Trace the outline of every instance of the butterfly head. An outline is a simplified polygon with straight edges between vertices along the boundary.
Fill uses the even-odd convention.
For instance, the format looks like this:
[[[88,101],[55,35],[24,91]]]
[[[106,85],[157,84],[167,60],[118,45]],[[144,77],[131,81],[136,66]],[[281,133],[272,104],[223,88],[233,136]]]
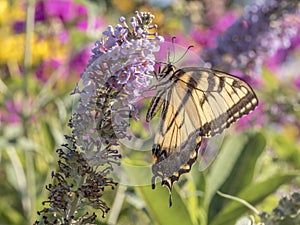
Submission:
[[[156,75],[159,80],[164,79],[162,78],[167,78],[173,74],[177,69],[173,64],[169,63],[160,63],[160,65],[158,69],[158,73]]]

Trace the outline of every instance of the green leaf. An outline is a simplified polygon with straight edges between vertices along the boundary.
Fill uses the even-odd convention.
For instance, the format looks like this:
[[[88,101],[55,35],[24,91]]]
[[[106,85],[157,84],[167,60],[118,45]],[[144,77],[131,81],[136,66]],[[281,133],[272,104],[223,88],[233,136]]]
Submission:
[[[264,136],[260,133],[248,133],[247,135],[243,134],[236,136],[229,140],[231,145],[226,145],[224,150],[226,151],[226,158],[221,158],[225,164],[227,163],[231,163],[231,170],[226,172],[230,172],[230,174],[226,176],[226,179],[222,178],[224,181],[222,185],[219,188],[222,192],[234,195],[238,194],[243,188],[247,187],[252,180],[257,160],[265,148],[266,142]],[[217,195],[215,195],[211,200],[209,208],[208,220],[210,221],[221,209],[227,200]],[[236,160],[230,162],[228,159],[234,151],[240,155],[235,155]],[[223,170],[221,166],[218,170]]]
[[[222,191],[229,194],[234,195],[238,193],[243,189],[248,186],[248,184],[252,181],[254,173],[257,160],[264,150],[266,145],[266,141],[264,136],[260,133],[252,133],[247,135],[247,140],[244,145],[242,151],[232,170],[230,175],[221,188]]]
[[[192,225],[196,223],[193,223],[188,209],[189,208],[184,206],[186,202],[179,194],[176,186],[173,187],[172,196],[173,204],[171,208],[169,206],[169,193],[166,187],[162,187],[158,182],[154,191],[149,184],[151,181],[152,176],[151,167],[144,162],[136,160],[131,160],[128,158],[122,159],[122,170],[126,172],[122,177],[128,177],[122,182],[126,181],[135,186],[136,191],[146,204],[152,219],[154,220],[155,224],[159,224],[163,225],[168,224],[183,224]]]
[[[210,173],[206,181],[206,193],[205,197],[204,206],[208,208],[209,205],[212,198],[216,192],[226,180],[228,178],[235,163],[243,149],[243,147],[246,141],[246,137],[244,135],[238,134],[236,137],[228,140],[226,142],[214,163],[212,164]]]
[[[299,147],[296,138],[293,138],[294,134],[285,133],[285,135],[284,135],[280,134],[273,134],[271,138],[270,143],[271,146],[278,155],[278,157],[282,160],[286,160],[291,163],[291,164],[297,168],[300,168],[300,156]],[[298,131],[299,130],[295,131],[298,132]]]
[[[199,205],[201,198],[203,199],[203,197],[199,198],[199,194],[200,195],[205,192],[200,190],[196,184],[195,178],[199,177],[199,173],[198,172],[198,176],[195,177],[191,175],[193,174],[189,174],[183,175],[188,178],[180,193],[184,193],[184,199],[183,199],[186,204],[187,207],[193,224],[199,224],[198,220],[199,220],[203,223],[200,224],[204,224],[206,220],[207,216],[206,215],[206,211],[200,206]]]
[[[276,174],[276,176],[270,178],[258,183],[254,183],[245,188],[238,196],[240,198],[248,202],[253,205],[257,204],[261,202],[268,196],[271,194],[281,185],[289,182],[300,174],[295,172],[296,173],[290,173]],[[240,203],[234,201],[230,201],[217,216],[216,215],[210,225],[231,225],[249,209]]]
[[[151,216],[154,221],[154,224],[164,225],[167,224],[178,224],[193,225],[190,215],[185,204],[183,200],[180,196],[175,188],[173,188],[172,195],[173,199],[173,203],[172,207],[169,207],[169,194],[167,188],[157,185],[153,191],[150,185],[148,186],[142,186],[136,187],[137,191],[144,200],[146,204]]]

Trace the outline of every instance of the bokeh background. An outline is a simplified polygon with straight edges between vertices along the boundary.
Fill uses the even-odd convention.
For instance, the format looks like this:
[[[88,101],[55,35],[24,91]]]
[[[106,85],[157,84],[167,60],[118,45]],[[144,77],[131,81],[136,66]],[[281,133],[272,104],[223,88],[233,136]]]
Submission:
[[[71,130],[67,125],[71,115],[74,102],[70,94],[80,80],[80,76],[92,54],[91,49],[108,25],[114,25],[119,22],[119,16],[131,17],[136,10],[149,11],[155,15],[154,23],[158,25],[157,32],[168,41],[175,35],[175,43],[186,48],[193,44],[191,51],[204,61],[204,65],[223,70],[241,77],[252,85],[260,101],[258,108],[250,115],[242,119],[231,129],[227,132],[221,149],[218,156],[205,171],[195,169],[189,174],[183,176],[173,191],[173,208],[168,208],[168,190],[158,187],[154,191],[148,186],[126,186],[121,184],[116,190],[108,190],[104,198],[112,208],[106,218],[98,217],[97,224],[202,224],[225,225],[234,224],[244,216],[254,215],[258,222],[261,218],[242,204],[216,194],[217,190],[245,200],[255,206],[258,212],[265,211],[270,214],[275,207],[285,216],[284,209],[294,206],[286,205],[280,209],[278,204],[279,199],[294,192],[299,192],[300,178],[300,74],[299,70],[300,56],[300,21],[299,2],[290,0],[280,1],[210,0],[199,1],[195,0],[129,0],[123,1],[111,0],[44,0],[40,1],[28,0],[0,0],[0,177],[0,224],[32,224],[38,217],[36,212],[42,208],[42,202],[47,200],[46,184],[51,183],[51,172],[57,168],[57,156],[54,150],[64,142],[64,134],[70,134]],[[140,165],[151,160],[150,150],[141,159],[139,154],[132,154],[127,150],[124,159],[133,164]],[[132,130],[143,135],[143,125],[133,121]]]

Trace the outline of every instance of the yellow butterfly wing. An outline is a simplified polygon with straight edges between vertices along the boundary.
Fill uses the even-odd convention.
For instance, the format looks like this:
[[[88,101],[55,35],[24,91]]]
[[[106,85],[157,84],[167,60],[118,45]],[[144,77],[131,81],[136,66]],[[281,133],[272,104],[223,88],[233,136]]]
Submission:
[[[155,136],[154,143],[152,150],[154,161],[152,169],[154,175],[152,181],[153,189],[155,185],[156,176],[162,178],[162,184],[167,186],[171,193],[173,183],[179,179],[180,175],[189,171],[196,160],[202,137],[211,137],[221,132],[231,124],[254,109],[258,103],[257,97],[249,85],[240,79],[224,72],[198,67],[190,67],[179,69],[169,64],[161,73],[161,78],[157,86],[157,95],[152,100],[145,120],[150,121],[161,108],[161,117],[158,131]]]

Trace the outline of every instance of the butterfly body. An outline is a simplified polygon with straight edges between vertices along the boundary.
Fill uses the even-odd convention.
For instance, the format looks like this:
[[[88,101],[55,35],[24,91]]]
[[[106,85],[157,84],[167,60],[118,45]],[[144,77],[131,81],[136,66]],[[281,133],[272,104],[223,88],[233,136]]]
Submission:
[[[155,136],[152,152],[154,158],[152,186],[154,189],[156,177],[162,178],[162,184],[167,186],[171,193],[173,183],[184,173],[189,172],[197,157],[202,138],[208,138],[220,133],[234,122],[254,109],[258,103],[257,97],[252,89],[247,83],[236,77],[220,71],[199,67],[188,67],[179,69],[169,63],[158,75],[157,94],[152,100],[145,119],[149,122],[161,109],[161,116],[158,130]]]

